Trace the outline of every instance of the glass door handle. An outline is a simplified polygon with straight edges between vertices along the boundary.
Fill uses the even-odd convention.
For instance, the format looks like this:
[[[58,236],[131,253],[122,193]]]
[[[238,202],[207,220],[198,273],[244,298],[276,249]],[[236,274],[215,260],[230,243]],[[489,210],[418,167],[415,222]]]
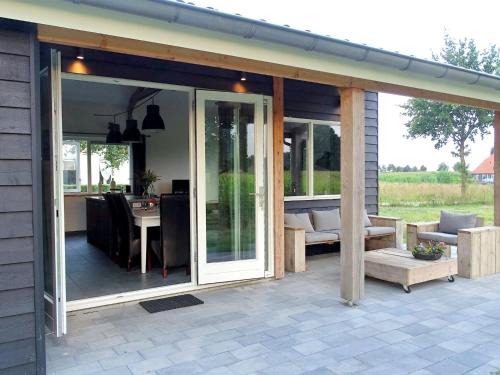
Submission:
[[[257,193],[249,193],[249,195],[256,196],[258,199],[258,203],[260,208],[262,208],[264,207],[265,197],[265,189],[263,186],[259,188],[259,192]]]

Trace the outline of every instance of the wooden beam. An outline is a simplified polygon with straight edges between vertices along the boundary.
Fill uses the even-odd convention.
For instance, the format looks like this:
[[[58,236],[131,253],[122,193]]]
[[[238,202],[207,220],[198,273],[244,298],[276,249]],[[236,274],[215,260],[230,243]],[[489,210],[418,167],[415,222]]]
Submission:
[[[284,170],[283,148],[284,126],[284,79],[275,77],[273,79],[273,171],[273,188],[274,192],[273,196],[274,206],[274,258],[275,278],[280,279],[284,277],[285,268],[284,257],[285,259],[284,238]]]
[[[341,224],[342,230],[341,253],[341,297],[350,304],[356,304],[364,297],[364,221],[365,199],[365,134],[364,91],[356,88],[341,89],[341,122],[342,126],[341,145]]]
[[[496,111],[494,119],[494,170],[494,226],[500,226],[500,111]]]
[[[339,87],[355,87],[369,91],[382,92],[454,103],[500,111],[500,103],[484,100],[443,93],[377,81],[363,79],[337,74],[322,72],[285,65],[196,50],[180,47],[88,32],[45,25],[38,25],[38,39],[43,42],[66,45],[154,58],[209,66],[227,69],[240,70],[248,72],[298,80],[327,84]]]

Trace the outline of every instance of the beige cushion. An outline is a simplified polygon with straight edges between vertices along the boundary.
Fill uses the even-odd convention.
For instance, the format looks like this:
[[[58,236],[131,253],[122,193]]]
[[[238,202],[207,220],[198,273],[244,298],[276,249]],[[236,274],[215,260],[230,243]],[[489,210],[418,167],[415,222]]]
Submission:
[[[418,232],[417,236],[419,240],[424,240],[431,241],[444,242],[449,245],[457,245],[458,240],[458,236],[456,235],[446,233],[438,232]]]
[[[371,227],[366,227],[366,229],[368,233],[369,236],[383,235],[387,235],[395,233],[395,228],[391,227],[383,227],[369,226]]]
[[[312,226],[308,213],[300,213],[296,214],[290,213],[285,213],[284,217],[284,221],[285,225],[297,228],[302,228],[304,229],[306,233],[310,233],[314,232],[314,228]]]
[[[455,235],[458,234],[458,230],[463,229],[474,228],[476,225],[476,214],[463,214],[441,211],[440,221],[439,226],[439,232],[451,234]]]
[[[330,241],[337,241],[339,238],[337,234],[325,232],[316,232],[312,233],[306,233],[305,236],[305,240],[307,244],[314,243],[318,243]]]
[[[368,216],[367,211],[365,208],[364,213],[364,226],[367,227],[371,227],[372,225],[372,224]]]
[[[341,225],[340,213],[338,209],[332,210],[323,210],[319,211],[313,210],[312,213],[313,217],[314,227],[316,231],[324,231],[335,230],[340,229]]]

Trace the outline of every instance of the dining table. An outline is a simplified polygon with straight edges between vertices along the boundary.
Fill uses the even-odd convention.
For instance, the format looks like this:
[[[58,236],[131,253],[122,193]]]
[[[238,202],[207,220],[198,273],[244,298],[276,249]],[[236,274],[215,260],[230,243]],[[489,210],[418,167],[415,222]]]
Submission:
[[[144,209],[144,208],[133,208],[134,224],[140,228],[141,242],[141,273],[146,273],[147,255],[147,243],[148,245],[147,236],[148,228],[153,227],[160,227],[160,211],[158,207]]]

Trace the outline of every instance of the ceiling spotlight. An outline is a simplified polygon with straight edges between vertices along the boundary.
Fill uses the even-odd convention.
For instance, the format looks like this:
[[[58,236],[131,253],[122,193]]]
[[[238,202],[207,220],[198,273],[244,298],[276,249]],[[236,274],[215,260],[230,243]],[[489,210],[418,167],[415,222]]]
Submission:
[[[247,77],[245,72],[241,72],[240,80],[242,81],[246,81],[247,79]]]
[[[76,58],[80,60],[84,60],[85,59],[84,52],[82,48],[78,48],[78,49],[77,53]]]

